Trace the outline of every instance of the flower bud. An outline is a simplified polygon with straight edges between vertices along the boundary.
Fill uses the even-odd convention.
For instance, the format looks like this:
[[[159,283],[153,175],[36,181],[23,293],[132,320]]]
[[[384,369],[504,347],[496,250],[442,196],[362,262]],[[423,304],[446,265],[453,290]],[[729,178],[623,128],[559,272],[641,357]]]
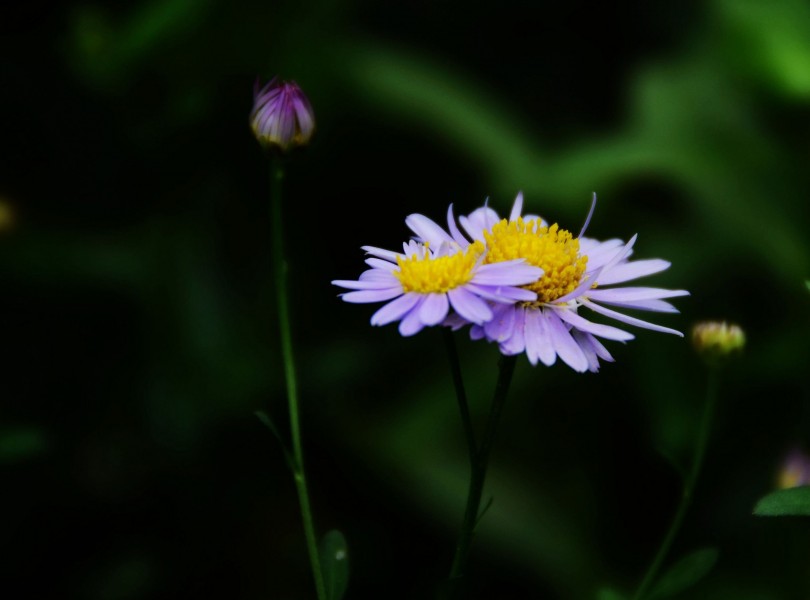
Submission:
[[[284,82],[274,78],[259,90],[258,79],[254,90],[254,102],[250,117],[251,128],[258,141],[266,148],[277,149],[285,153],[290,148],[306,145],[313,134],[315,127],[313,110],[307,98],[295,82]]]
[[[785,457],[777,476],[777,487],[781,489],[785,489],[799,486],[810,485],[810,457],[798,449],[794,449]]]
[[[717,364],[733,354],[741,351],[745,344],[745,334],[739,326],[722,322],[707,321],[696,324],[692,330],[692,342],[698,354],[711,364]]]

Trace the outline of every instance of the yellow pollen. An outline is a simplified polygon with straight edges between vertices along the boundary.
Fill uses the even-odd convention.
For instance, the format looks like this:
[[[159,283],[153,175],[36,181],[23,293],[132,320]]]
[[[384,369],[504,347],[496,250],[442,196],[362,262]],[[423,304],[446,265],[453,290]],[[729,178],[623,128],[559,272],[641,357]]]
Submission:
[[[482,242],[474,242],[464,252],[460,251],[452,255],[432,258],[426,253],[425,259],[414,255],[407,258],[398,256],[397,260],[400,270],[393,273],[401,283],[405,292],[432,293],[445,293],[470,281],[473,276],[472,271],[484,248]]]
[[[528,263],[543,269],[544,273],[537,281],[521,287],[537,293],[537,301],[525,304],[536,307],[544,303],[551,302],[575,290],[579,284],[587,264],[587,256],[579,256],[579,240],[568,231],[560,229],[557,223],[546,228],[535,220],[524,221],[521,217],[511,223],[505,219],[494,225],[491,231],[484,231],[488,251],[484,263],[494,263],[522,258]]]

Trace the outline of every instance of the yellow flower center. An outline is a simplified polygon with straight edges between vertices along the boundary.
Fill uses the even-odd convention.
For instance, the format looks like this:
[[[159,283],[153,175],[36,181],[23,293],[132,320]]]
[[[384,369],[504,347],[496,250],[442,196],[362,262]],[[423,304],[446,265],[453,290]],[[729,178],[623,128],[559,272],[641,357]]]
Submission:
[[[509,222],[505,219],[494,225],[491,231],[484,231],[488,251],[484,263],[494,263],[523,258],[529,264],[542,268],[545,273],[537,281],[521,287],[537,293],[537,301],[526,304],[537,307],[544,303],[551,302],[573,291],[579,284],[587,264],[587,256],[579,256],[579,240],[568,231],[560,229],[557,224],[546,227],[541,226],[540,221],[519,219]]]
[[[464,252],[460,251],[452,255],[433,258],[426,252],[424,259],[414,255],[407,257],[397,257],[397,264],[401,270],[393,272],[401,283],[405,292],[432,293],[445,293],[470,281],[473,276],[473,269],[484,248],[482,242],[474,242]]]

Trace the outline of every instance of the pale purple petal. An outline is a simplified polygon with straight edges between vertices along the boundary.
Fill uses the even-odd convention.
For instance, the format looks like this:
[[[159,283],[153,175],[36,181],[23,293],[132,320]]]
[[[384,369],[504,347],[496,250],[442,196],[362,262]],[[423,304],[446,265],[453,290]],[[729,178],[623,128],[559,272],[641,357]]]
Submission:
[[[591,206],[585,222],[578,236],[576,237],[580,238],[584,235],[590,222],[594,212],[597,201],[597,196],[595,192],[593,194]]]
[[[584,333],[583,334],[588,340],[598,357],[606,361],[611,362],[615,362],[615,360],[609,352],[601,342],[596,338],[590,334]]]
[[[524,352],[525,348],[525,339],[524,334],[526,310],[523,306],[515,306],[515,316],[512,334],[508,339],[501,343],[499,347],[502,353],[506,355],[515,355]]]
[[[493,318],[484,325],[484,330],[489,340],[501,342],[511,337],[514,325],[515,317],[515,305],[498,305],[493,310]]]
[[[400,319],[418,303],[421,295],[417,293],[410,292],[405,294],[383,306],[372,315],[371,320],[371,324],[377,326],[381,326]]]
[[[522,191],[517,193],[509,218],[510,222],[516,221],[521,216],[523,205],[524,200]]]
[[[493,210],[487,207],[482,207],[474,211],[467,217],[461,216],[459,220],[466,232],[475,240],[484,241],[483,231],[499,221],[497,213]]]
[[[361,273],[358,280],[365,281],[371,280],[378,281],[384,280],[389,281],[393,285],[400,281],[394,276],[394,271],[398,271],[398,267],[396,267],[389,265],[388,269],[384,270],[376,268],[367,270]]]
[[[540,309],[527,309],[525,319],[525,343],[527,355],[532,365],[537,364],[538,358],[545,366],[550,366],[554,364],[556,360],[556,354],[550,336],[545,311]]]
[[[572,310],[564,308],[554,310],[555,314],[561,319],[567,322],[575,328],[604,338],[619,341],[627,341],[634,339],[635,335],[612,326],[594,323],[587,320]]]
[[[588,362],[588,370],[595,373],[599,371],[599,362],[598,357],[588,338],[588,334],[583,333],[575,329],[571,331],[572,336],[583,352]]]
[[[449,303],[446,294],[442,293],[432,293],[427,295],[426,299],[421,305],[419,312],[419,317],[422,323],[427,326],[432,326],[441,322],[447,315],[449,308]]]
[[[545,322],[548,326],[551,340],[554,349],[561,359],[573,369],[578,372],[583,372],[587,370],[589,365],[586,357],[583,351],[562,322],[553,311],[547,311]]]
[[[580,241],[580,254],[588,256],[587,270],[592,271],[602,267],[615,257],[624,243],[621,239],[613,239],[602,242],[591,240],[595,244],[584,244],[582,238]]]
[[[589,293],[588,297],[594,300],[602,302],[627,302],[640,300],[661,299],[685,296],[691,295],[685,290],[669,290],[657,288],[645,287],[623,287],[625,288],[607,289],[596,289]]]
[[[448,209],[447,218],[448,228],[452,237],[462,248],[466,248],[470,243],[463,235],[458,228],[453,213],[453,204],[451,203]]]
[[[369,254],[386,260],[396,264],[397,257],[402,256],[402,254],[395,252],[371,246],[362,246],[361,248]]]
[[[476,341],[482,339],[485,337],[484,327],[480,325],[472,325],[470,329],[470,339]]]
[[[602,272],[606,272],[624,260],[632,253],[632,249],[637,239],[638,234],[635,234],[627,243],[624,247],[619,250],[607,264],[603,267]]]
[[[532,283],[538,280],[543,274],[543,270],[537,267],[525,263],[523,259],[512,260],[484,265],[476,270],[473,276],[472,282],[477,284],[488,285],[507,285],[512,286]]]
[[[390,273],[392,269],[397,268],[397,265],[392,263],[388,261],[377,258],[367,258],[364,262],[368,265],[376,269],[381,269]]]
[[[473,283],[467,283],[464,287],[470,291],[480,296],[485,299],[496,302],[511,304],[517,301],[535,301],[537,297],[535,292],[523,288],[510,286],[492,286],[480,285]]]
[[[583,304],[596,312],[615,319],[621,322],[647,329],[664,333],[670,333],[678,336],[683,337],[682,333],[676,330],[660,326],[632,317],[614,311],[589,301],[583,301]]]
[[[424,241],[428,243],[436,249],[444,242],[452,243],[453,239],[439,225],[429,218],[420,214],[412,214],[405,218],[406,225]]]
[[[466,320],[454,313],[449,313],[441,325],[449,327],[454,331],[456,331],[464,326],[469,325],[469,321]]]
[[[425,300],[425,296],[421,295],[416,304],[409,312],[407,312],[404,316],[399,325],[398,329],[401,335],[406,337],[411,336],[419,332],[424,326],[419,317],[421,303]]]
[[[680,312],[677,308],[668,302],[661,300],[641,300],[626,303],[622,302],[609,302],[601,301],[607,304],[617,307],[656,312],[676,314]]]
[[[391,281],[387,279],[377,278],[358,281],[352,280],[335,280],[331,282],[334,285],[348,289],[361,290],[375,290],[388,289],[397,286],[401,288],[401,286],[395,278]]]
[[[660,259],[647,259],[619,264],[603,271],[599,279],[599,285],[607,285],[619,283],[636,279],[660,272],[665,270],[670,266],[670,262]]]
[[[396,297],[402,295],[403,291],[401,286],[394,288],[379,290],[365,290],[346,293],[341,296],[344,301],[352,303],[366,303],[386,301]]]
[[[484,323],[492,318],[492,312],[484,301],[474,294],[468,291],[463,287],[459,287],[449,291],[448,295],[450,302],[457,313],[464,318],[473,323],[480,324]]]

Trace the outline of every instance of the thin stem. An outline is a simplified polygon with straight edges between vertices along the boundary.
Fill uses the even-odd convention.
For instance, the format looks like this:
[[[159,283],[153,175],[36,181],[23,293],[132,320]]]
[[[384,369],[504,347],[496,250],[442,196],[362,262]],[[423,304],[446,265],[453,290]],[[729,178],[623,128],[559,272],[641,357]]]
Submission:
[[[443,327],[442,332],[445,343],[457,400],[469,454],[471,470],[476,460],[477,454],[477,446],[465,390],[454,336],[452,330]]]
[[[704,405],[696,443],[695,451],[691,467],[684,482],[681,498],[677,511],[666,535],[632,600],[642,600],[659,571],[680,528],[691,501],[694,490],[706,452],[714,412],[717,401],[719,382],[719,376],[716,369],[710,368],[708,377],[706,399]]]
[[[471,475],[465,511],[450,575],[450,581],[461,578],[465,573],[477,522],[489,459],[494,442],[497,429],[515,368],[516,356],[502,356],[499,365],[499,375],[485,432],[474,458],[471,462]]]
[[[301,436],[296,372],[295,368],[289,312],[289,306],[287,290],[287,265],[284,259],[281,196],[284,171],[279,158],[273,158],[271,162],[271,204],[273,251],[273,266],[280,334],[284,367],[292,442],[292,468],[299,501],[305,536],[318,599],[326,600],[327,596],[320,561],[305,472]]]

